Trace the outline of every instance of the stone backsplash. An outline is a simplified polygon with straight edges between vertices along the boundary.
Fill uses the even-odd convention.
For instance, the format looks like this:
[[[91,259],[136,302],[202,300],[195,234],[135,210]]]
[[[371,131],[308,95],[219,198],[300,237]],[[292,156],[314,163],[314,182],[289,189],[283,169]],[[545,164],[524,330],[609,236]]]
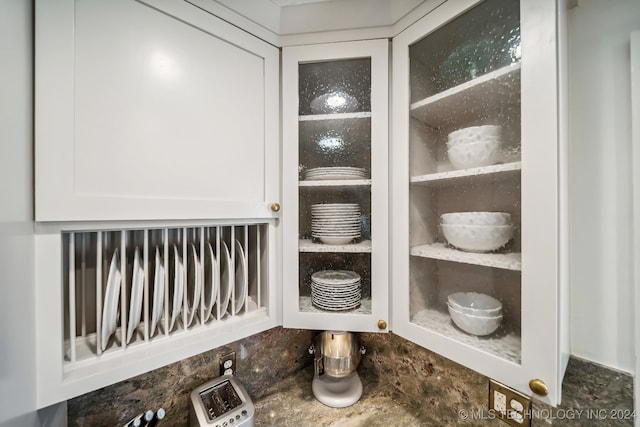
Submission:
[[[120,426],[140,412],[163,407],[167,412],[165,426],[188,426],[189,395],[192,389],[217,376],[219,372],[218,357],[235,350],[239,379],[251,396],[257,396],[304,369],[308,372],[313,358],[307,352],[315,331],[275,328],[270,330],[73,399],[68,402],[68,426]],[[373,376],[379,381],[391,381],[397,397],[420,404],[424,425],[470,424],[456,417],[460,411],[477,412],[487,408],[488,394],[488,379],[478,373],[422,348],[396,335],[390,334],[361,334],[361,339],[368,351],[361,361],[360,374]],[[633,379],[630,375],[572,357],[563,384],[563,403],[558,409],[534,402],[534,425],[586,426],[633,425],[632,417],[627,416],[625,420],[613,419],[615,415],[624,416],[633,410]],[[484,420],[476,425],[495,425],[500,422]],[[580,417],[569,419],[570,415],[577,415],[580,410],[584,411]]]

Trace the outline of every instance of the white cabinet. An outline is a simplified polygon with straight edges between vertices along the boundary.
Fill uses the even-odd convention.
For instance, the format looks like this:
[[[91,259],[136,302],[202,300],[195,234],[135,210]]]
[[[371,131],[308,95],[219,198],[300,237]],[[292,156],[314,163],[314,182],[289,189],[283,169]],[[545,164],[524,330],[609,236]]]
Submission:
[[[554,2],[488,0],[447,2],[393,39],[393,78],[392,223],[393,331],[421,345],[530,395],[530,380],[541,380],[549,391],[536,397],[552,404],[559,404],[561,383],[568,354],[563,290],[565,257],[563,236],[566,195],[562,190],[565,171],[560,124],[560,63],[561,35],[557,26],[559,10]],[[449,296],[458,292],[490,295],[501,303],[501,312],[461,315],[449,306]],[[502,224],[495,226],[480,222],[462,226],[459,217],[444,225],[442,214],[461,212],[501,212]],[[483,233],[493,236],[508,233],[492,243]],[[481,329],[477,325],[494,323],[494,328]]]
[[[285,47],[282,52],[282,148],[279,144],[279,50],[188,3],[165,0],[67,0],[52,2],[37,3],[36,132],[36,190],[37,320],[39,407],[51,404],[280,324],[295,328],[392,332],[530,395],[529,380],[547,384],[547,395],[538,397],[551,404],[559,403],[561,382],[568,357],[566,311],[566,239],[565,153],[563,144],[562,9],[553,2],[498,0],[450,0],[438,7],[392,39],[392,139],[389,143],[389,43],[387,39]],[[233,291],[229,313],[208,310],[204,287],[198,305],[187,297],[173,327],[175,271],[170,269],[177,252],[185,264],[181,275],[188,288],[197,267],[203,276],[207,267],[192,260],[205,258],[210,243],[220,269],[225,243],[231,250],[228,271],[235,275],[244,260],[248,286]],[[508,240],[482,253],[444,237],[441,214],[486,211],[507,213]],[[502,303],[497,330],[479,337],[453,323],[446,302],[454,292],[487,293]],[[473,165],[470,151],[455,159],[452,131],[485,125],[500,126],[489,157]],[[119,317],[112,334],[102,335],[110,266],[114,259],[121,269]],[[164,263],[164,315],[157,328],[153,327],[158,250]],[[143,281],[133,279],[136,264],[142,265]],[[242,294],[246,302],[238,312],[233,301]],[[130,310],[132,301],[141,302],[140,313]],[[141,320],[130,328],[131,312]]]
[[[281,277],[276,204],[280,202],[279,89],[279,50],[187,2],[156,0],[141,1],[43,0],[36,4],[36,122],[35,128],[36,276],[37,406],[42,408],[282,324],[279,286]]]
[[[388,40],[365,41],[283,48],[283,246],[283,319],[285,327],[358,331],[387,331],[388,313],[388,69]]]
[[[279,53],[278,49],[188,3],[163,0],[135,1],[64,0],[36,2],[36,220],[41,221],[132,220],[272,217],[271,204],[279,201]]]

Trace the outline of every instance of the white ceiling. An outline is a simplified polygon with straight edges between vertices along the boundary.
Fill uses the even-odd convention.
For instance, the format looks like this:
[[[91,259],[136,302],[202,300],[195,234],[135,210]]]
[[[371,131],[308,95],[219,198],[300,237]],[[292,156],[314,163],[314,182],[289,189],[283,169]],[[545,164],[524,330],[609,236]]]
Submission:
[[[317,3],[333,1],[344,1],[342,0],[270,0],[278,6],[281,7],[294,6],[302,4]]]
[[[332,31],[339,31],[392,26],[423,3],[425,0],[214,0],[219,3],[277,36],[282,36]]]

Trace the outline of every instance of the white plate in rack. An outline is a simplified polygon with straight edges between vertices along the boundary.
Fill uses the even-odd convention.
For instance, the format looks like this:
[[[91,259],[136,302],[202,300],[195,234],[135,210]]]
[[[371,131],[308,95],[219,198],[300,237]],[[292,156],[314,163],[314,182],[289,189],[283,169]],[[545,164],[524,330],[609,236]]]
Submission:
[[[238,239],[235,242],[236,255],[235,260],[236,263],[235,268],[235,314],[238,314],[243,306],[245,301],[245,295],[247,291],[248,272],[247,270],[244,251]]]
[[[151,325],[149,336],[153,336],[158,322],[161,317],[162,313],[164,298],[164,269],[163,258],[161,257],[159,248],[156,245],[155,250],[155,270],[153,294],[153,301]]]
[[[135,247],[131,290],[130,298],[129,315],[126,343],[130,343],[136,329],[140,322],[144,287],[144,271],[140,254],[139,247]]]
[[[184,290],[184,267],[176,246],[173,244],[174,258],[174,277],[173,306],[169,330],[172,330],[178,317],[182,310],[182,305]]]
[[[188,271],[187,278],[187,326],[191,325],[195,317],[199,305],[202,286],[202,274],[201,263],[194,244],[189,244],[189,262],[187,267]]]
[[[121,284],[121,274],[118,265],[118,249],[116,249],[111,260],[107,282],[102,316],[101,345],[101,350],[105,351],[109,339],[116,328],[116,323]]]
[[[205,253],[203,257],[204,269],[204,279],[203,283],[204,289],[204,322],[208,321],[208,320],[211,315],[212,309],[215,304],[219,286],[220,278],[217,261],[211,245],[208,241],[205,246]]]
[[[234,286],[234,275],[232,271],[232,265],[231,258],[228,247],[225,242],[221,242],[221,250],[222,254],[219,255],[220,259],[220,273],[221,277],[220,284],[220,317],[222,318],[226,312],[228,307],[231,295],[232,289]]]

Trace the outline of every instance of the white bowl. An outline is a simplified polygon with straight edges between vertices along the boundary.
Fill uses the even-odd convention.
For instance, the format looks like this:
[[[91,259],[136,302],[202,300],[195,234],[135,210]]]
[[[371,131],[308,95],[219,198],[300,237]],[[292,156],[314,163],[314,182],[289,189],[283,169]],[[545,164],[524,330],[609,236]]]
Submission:
[[[502,303],[497,299],[485,294],[474,292],[459,292],[448,295],[448,304],[453,308],[463,313],[481,317],[495,317],[502,314]]]
[[[502,134],[502,127],[498,125],[482,125],[478,126],[475,126],[459,129],[448,134],[448,140],[451,142],[464,142],[466,143],[475,142],[489,138],[501,138]]]
[[[350,243],[353,241],[354,237],[339,237],[331,236],[333,237],[325,236],[319,236],[320,241],[325,244],[334,245],[345,245]]]
[[[476,316],[466,313],[461,312],[450,305],[448,305],[449,314],[454,323],[462,330],[470,334],[478,336],[485,336],[491,334],[496,331],[502,322],[503,318],[502,315],[491,317],[486,317]]]
[[[466,225],[461,225],[441,224],[442,231],[448,243],[457,248],[462,250],[474,252],[488,252],[496,250],[504,246],[513,237],[513,229],[512,225],[500,226]]]
[[[485,140],[466,144],[461,144],[450,146],[447,152],[450,161],[456,169],[465,169],[492,165],[496,163],[500,160],[500,153],[501,141],[497,140]]]
[[[511,225],[511,216],[509,213],[499,212],[455,212],[453,213],[447,213],[440,216],[442,224],[459,225],[474,225],[497,226]]]

